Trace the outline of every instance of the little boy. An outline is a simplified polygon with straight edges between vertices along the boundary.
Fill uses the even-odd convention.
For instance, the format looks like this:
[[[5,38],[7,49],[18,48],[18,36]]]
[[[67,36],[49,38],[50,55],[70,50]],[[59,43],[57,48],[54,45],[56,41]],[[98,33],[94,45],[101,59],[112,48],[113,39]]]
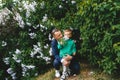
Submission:
[[[58,49],[60,49],[60,55],[59,53],[61,60],[61,61],[63,65],[63,72],[61,78],[61,80],[64,80],[66,77],[67,76],[71,73],[70,72],[69,66],[71,59],[72,61],[72,56],[75,56],[76,52],[76,48],[75,43],[72,39],[70,39],[72,36],[72,30],[68,29],[67,29],[65,30],[64,31],[64,35],[63,39],[58,42]],[[64,66],[63,62],[64,64],[65,62],[69,65],[65,66]],[[68,59],[68,57],[69,57],[69,58]]]

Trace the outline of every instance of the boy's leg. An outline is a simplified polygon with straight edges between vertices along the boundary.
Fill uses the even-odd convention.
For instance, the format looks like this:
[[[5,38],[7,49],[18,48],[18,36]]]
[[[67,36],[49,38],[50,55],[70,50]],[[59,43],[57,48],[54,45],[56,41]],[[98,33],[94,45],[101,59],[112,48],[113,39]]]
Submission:
[[[66,78],[67,67],[63,65],[62,68],[63,66],[63,70],[62,75],[60,79],[61,80],[65,80]]]
[[[62,75],[60,80],[65,80],[67,76],[68,77],[70,75],[70,71],[69,66],[64,66],[63,64],[63,70]],[[63,60],[65,61],[70,63],[70,61]]]

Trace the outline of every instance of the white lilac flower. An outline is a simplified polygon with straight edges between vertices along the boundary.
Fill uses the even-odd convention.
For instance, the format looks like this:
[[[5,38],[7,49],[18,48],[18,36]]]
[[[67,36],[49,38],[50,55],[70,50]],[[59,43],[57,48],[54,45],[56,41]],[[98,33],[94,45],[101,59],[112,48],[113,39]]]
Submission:
[[[23,70],[22,75],[23,76],[25,76],[25,72]]]
[[[10,74],[14,73],[13,68],[8,68],[7,70],[8,74]]]
[[[31,23],[27,22],[26,24],[29,26],[31,26]]]
[[[32,50],[30,54],[32,58],[33,57],[37,54],[40,54],[40,57],[43,57],[42,50],[40,47],[40,42],[38,42],[37,45],[33,45],[33,52]]]
[[[42,22],[46,22],[48,18],[46,13],[43,17]]]
[[[53,23],[49,24],[52,26],[53,26]]]
[[[41,52],[40,51],[40,56],[41,58],[44,57],[43,53]]]
[[[24,28],[25,23],[24,22],[22,19],[22,18],[19,13],[15,12],[14,20],[15,18],[16,22],[17,20],[20,28]]]
[[[13,0],[13,2],[19,2],[19,0]]]
[[[31,31],[31,29],[28,29],[28,31]]]
[[[8,60],[11,58],[7,57],[3,59],[3,60],[6,65],[8,65],[10,61]]]
[[[36,56],[37,59],[40,59],[40,56]]]
[[[5,78],[5,80],[8,80],[8,78]]]
[[[8,18],[9,20],[10,16],[8,15],[13,13],[7,8],[3,8],[5,9],[0,10],[0,24],[4,25],[5,24],[5,20],[6,22]]]
[[[43,57],[43,58],[46,62],[51,60],[50,59],[49,57],[48,57]]]
[[[38,28],[39,27],[39,23],[36,27]]]
[[[33,74],[36,76],[38,76],[38,73]]]
[[[52,36],[53,35],[49,34],[49,40],[52,40]]]
[[[22,70],[24,74],[27,70],[27,68],[25,64],[21,64]]]
[[[13,57],[12,57],[16,62],[17,58],[17,55],[13,54]]]
[[[27,72],[26,75],[29,76],[31,74]]]
[[[26,17],[28,18],[30,16],[30,12],[35,12],[35,7],[37,4],[34,0],[33,2],[29,4],[29,2],[27,1],[23,1],[23,6],[26,11]]]
[[[16,73],[12,73],[14,74],[11,74],[13,80],[14,80],[18,77],[16,77]]]
[[[37,25],[32,27],[35,29],[39,28],[39,25]]]
[[[46,27],[44,26],[41,24],[40,23],[40,27],[44,29]]]
[[[44,9],[45,4],[43,0],[41,4],[40,2],[40,8],[43,9]]]
[[[30,4],[27,4],[30,2],[26,3],[26,0],[24,4],[23,2],[23,5],[24,9],[25,9],[30,12],[31,11],[35,12],[35,6],[37,5],[35,1]]]
[[[17,63],[19,63],[23,60],[17,59],[19,60],[16,60]]]
[[[50,48],[49,53],[50,56],[54,55],[52,53],[52,48]]]
[[[40,42],[37,42],[37,44],[40,48],[41,46]]]
[[[2,45],[0,46],[4,46],[3,47],[7,45],[7,42],[3,41],[2,40]]]
[[[77,2],[73,0],[70,2],[73,4],[74,4]]]
[[[33,48],[35,52],[40,52],[41,51],[41,47],[40,49],[37,45],[32,45],[35,47]]]
[[[62,5],[59,5],[59,8],[63,8]]]
[[[37,34],[35,33],[29,33],[30,38],[33,39],[35,38]]]
[[[47,57],[43,57],[43,58],[46,62],[48,65],[50,62],[51,58]]]
[[[25,66],[29,69],[34,69],[36,67],[34,65]]]
[[[12,57],[16,62],[17,58],[17,55],[13,54],[13,57]]]
[[[46,49],[50,46],[47,44],[43,47]]]
[[[16,49],[15,53],[17,54],[21,54],[21,51],[18,49]]]
[[[31,11],[35,12],[35,7],[37,4],[34,0],[29,6],[29,7],[31,10]]]
[[[30,55],[32,58],[38,53],[36,52],[31,51]]]
[[[21,13],[23,9],[24,8],[18,8]]]
[[[68,1],[65,2],[68,3]]]
[[[20,63],[22,60],[19,59],[18,55],[15,54],[14,53],[12,58],[18,63]]]
[[[0,7],[2,7],[2,0],[0,0]]]
[[[26,17],[27,19],[30,15],[30,12],[28,10],[26,13]]]
[[[21,67],[25,67],[25,65],[23,64],[21,64]]]
[[[12,54],[12,52],[9,52],[9,54]]]
[[[42,29],[39,30],[42,32],[44,32],[44,30]]]
[[[35,69],[35,66],[33,65],[29,65],[21,64],[22,69],[22,73],[24,77],[25,76],[27,71],[31,69]]]
[[[17,77],[12,77],[13,80],[16,80]]]

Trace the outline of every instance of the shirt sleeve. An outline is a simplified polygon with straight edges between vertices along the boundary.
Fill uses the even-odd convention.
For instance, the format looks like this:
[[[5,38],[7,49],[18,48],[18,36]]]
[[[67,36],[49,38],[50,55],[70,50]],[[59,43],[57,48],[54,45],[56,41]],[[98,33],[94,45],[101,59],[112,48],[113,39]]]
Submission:
[[[59,50],[60,48],[61,50],[62,46],[58,41],[58,45],[57,46]]]

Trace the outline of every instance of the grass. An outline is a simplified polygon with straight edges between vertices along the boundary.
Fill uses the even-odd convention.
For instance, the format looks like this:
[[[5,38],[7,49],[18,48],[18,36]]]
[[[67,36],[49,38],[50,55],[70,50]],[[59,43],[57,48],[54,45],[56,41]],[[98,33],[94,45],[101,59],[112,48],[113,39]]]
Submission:
[[[119,74],[116,78],[114,75],[110,75],[106,74],[96,67],[94,67],[85,62],[81,62],[80,66],[81,66],[80,74],[74,77],[75,76],[71,76],[66,80],[120,80]],[[47,72],[44,74],[40,75],[35,79],[38,80],[59,80],[59,78],[55,78],[54,73],[55,75],[55,72],[53,68],[51,69]]]
[[[53,69],[50,70],[44,74],[40,75],[35,79],[37,80],[53,80],[54,79],[54,75],[55,73]]]

